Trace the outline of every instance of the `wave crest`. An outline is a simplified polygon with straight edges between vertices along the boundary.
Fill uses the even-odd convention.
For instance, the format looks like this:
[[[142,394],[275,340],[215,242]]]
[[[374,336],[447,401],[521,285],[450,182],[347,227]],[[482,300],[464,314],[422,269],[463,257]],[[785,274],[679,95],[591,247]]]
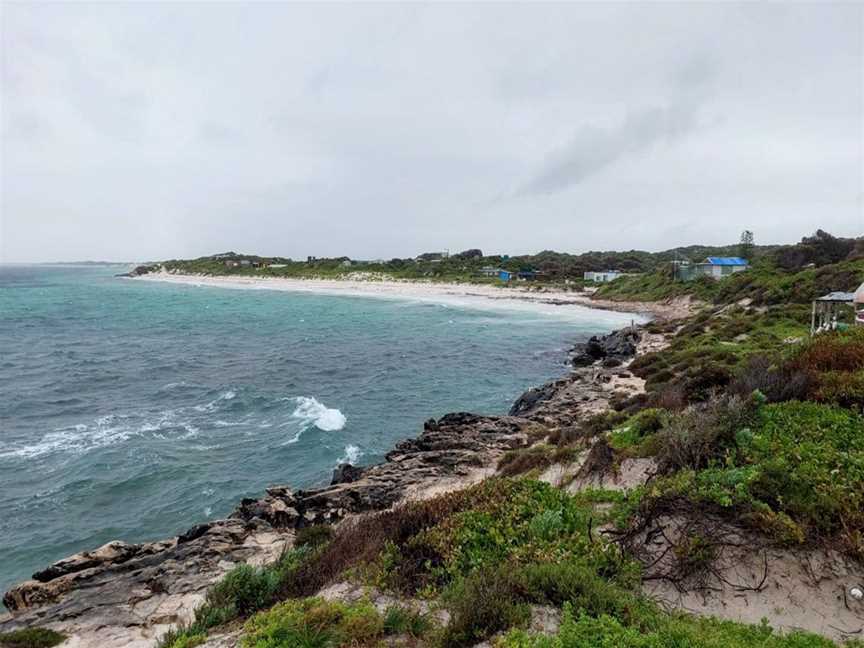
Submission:
[[[333,408],[328,408],[313,397],[308,397],[302,396],[295,399],[297,405],[292,415],[295,418],[300,420],[304,428],[313,425],[323,431],[337,431],[343,429],[347,421],[347,419],[340,410]]]

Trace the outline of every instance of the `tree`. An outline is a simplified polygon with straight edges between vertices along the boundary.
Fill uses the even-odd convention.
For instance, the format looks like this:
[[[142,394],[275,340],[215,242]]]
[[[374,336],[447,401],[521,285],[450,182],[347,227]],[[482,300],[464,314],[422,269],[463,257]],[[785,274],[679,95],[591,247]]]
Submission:
[[[742,232],[739,245],[739,256],[748,261],[752,261],[752,255],[754,248],[754,236],[752,231],[746,230]]]

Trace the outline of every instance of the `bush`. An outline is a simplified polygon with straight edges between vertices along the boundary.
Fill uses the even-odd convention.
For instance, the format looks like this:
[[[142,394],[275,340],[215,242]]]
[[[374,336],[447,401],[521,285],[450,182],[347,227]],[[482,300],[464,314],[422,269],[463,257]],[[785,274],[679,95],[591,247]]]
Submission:
[[[516,574],[520,588],[526,598],[534,603],[551,605],[559,607],[568,601],[593,615],[606,613],[620,615],[629,618],[630,611],[637,609],[640,605],[633,596],[621,587],[614,577],[610,579],[604,578],[590,568],[572,561],[554,564],[546,563],[527,565]]]
[[[330,525],[320,524],[302,528],[296,532],[295,546],[300,547],[318,548],[331,540],[334,534],[333,529]]]
[[[530,609],[519,593],[518,585],[508,567],[486,569],[473,573],[449,593],[447,606],[452,616],[443,636],[441,645],[445,648],[459,648],[465,646],[471,646],[490,637],[498,632],[514,627],[527,624],[530,620]]]
[[[655,502],[662,503],[665,496],[732,510],[737,520],[747,522],[783,542],[831,542],[855,557],[864,558],[864,418],[848,410],[810,402],[790,402],[766,405],[749,414],[746,407],[734,423],[717,426],[716,411],[707,413],[704,429],[694,428],[700,422],[694,411],[687,411],[687,420],[672,424],[659,435],[664,436],[669,429],[685,438],[680,448],[677,441],[663,447],[667,464],[683,469],[653,482],[648,496],[639,505],[649,511]]]
[[[294,571],[291,578],[284,583],[279,593],[279,598],[308,596],[314,594],[347,569],[376,562],[387,547],[405,547],[410,539],[467,506],[470,491],[458,491],[422,501],[411,502],[397,506],[390,510],[358,517],[346,521],[339,525],[330,543],[314,554]],[[405,571],[393,574],[394,580],[391,585],[407,592],[414,592],[425,584],[416,578],[419,572],[427,562],[434,565],[440,562],[440,556],[427,548],[423,548],[400,566]]]
[[[4,648],[50,648],[59,644],[65,641],[66,637],[56,631],[44,628],[27,628],[4,633],[0,633],[0,645]]]
[[[258,568],[245,564],[237,564],[218,582],[208,590],[204,601],[195,611],[194,619],[191,624],[179,626],[168,631],[156,644],[161,648],[192,648],[205,638],[208,629],[227,623],[239,617],[245,617],[274,603],[286,582],[292,579],[293,573],[307,557],[308,552],[304,547],[285,552],[274,564]]]
[[[743,398],[748,398],[755,390],[761,392],[766,398],[768,402],[781,402],[789,400],[806,400],[812,392],[815,381],[815,375],[810,370],[795,369],[783,364],[778,364],[769,356],[761,354],[750,357],[743,367],[739,370],[729,386],[729,391]]]
[[[385,612],[383,623],[385,634],[406,634],[412,637],[421,637],[428,633],[431,629],[433,624],[426,615],[419,613],[415,610],[399,606],[390,606]]]
[[[824,372],[837,371],[857,371],[864,370],[864,329],[857,328],[846,332],[839,332],[822,334],[814,337],[797,351],[788,362],[788,366],[794,369]]]
[[[554,461],[552,454],[552,450],[551,446],[540,445],[527,448],[507,451],[498,464],[498,471],[502,476],[510,477],[526,473],[536,469],[542,470],[551,465]]]
[[[736,432],[752,424],[758,407],[758,401],[752,399],[745,400],[735,396],[724,396],[698,406],[691,406],[671,419],[657,436],[658,452],[658,464],[660,471],[667,474],[684,469],[697,470],[709,467],[713,462],[722,460],[726,452],[736,448]]]
[[[232,611],[231,617],[238,616],[247,616],[271,603],[279,585],[279,574],[277,570],[253,567],[247,564],[238,564],[224,578],[208,591],[205,605],[214,610]]]
[[[206,633],[199,633],[191,634],[181,629],[172,629],[160,638],[158,645],[163,646],[168,646],[171,648],[195,648],[205,642],[207,638]]]
[[[348,604],[316,598],[285,601],[250,619],[244,626],[245,633],[241,641],[242,648],[273,648],[280,646],[319,648],[371,645],[385,635],[384,621],[373,605],[367,602]]]
[[[610,438],[610,445],[617,450],[638,447],[645,439],[654,435],[668,423],[670,415],[667,411],[657,408],[647,408],[633,416],[613,432]]]
[[[706,401],[722,387],[728,385],[732,377],[731,372],[723,366],[711,363],[699,365],[689,370],[683,379],[682,386],[685,399],[690,403]]]
[[[817,385],[813,394],[815,400],[828,403],[833,403],[843,407],[854,409],[860,412],[864,412],[864,371],[851,372],[831,371],[819,376]]]
[[[795,631],[784,635],[776,635],[768,625],[747,625],[730,621],[679,614],[664,614],[655,608],[645,613],[636,624],[606,614],[595,616],[568,603],[565,604],[561,627],[556,635],[551,637],[527,633],[521,630],[513,630],[496,644],[496,648],[656,648],[678,646],[693,648],[818,648],[838,648],[834,642],[813,634]],[[862,645],[854,641],[844,645],[850,648]]]

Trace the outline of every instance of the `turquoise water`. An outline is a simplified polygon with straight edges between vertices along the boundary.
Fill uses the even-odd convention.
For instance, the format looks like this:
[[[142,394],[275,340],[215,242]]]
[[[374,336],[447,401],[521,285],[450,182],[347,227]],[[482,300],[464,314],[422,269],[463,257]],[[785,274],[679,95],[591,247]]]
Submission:
[[[418,434],[425,419],[458,410],[501,414],[524,389],[565,372],[566,350],[576,340],[623,325],[630,316],[572,308],[569,316],[543,316],[529,312],[406,301],[255,290],[228,290],[117,279],[118,267],[44,267],[0,266],[0,591],[58,558],[118,538],[136,542],[173,535],[196,523],[228,514],[243,496],[259,495],[266,486],[279,483],[299,487],[325,483],[337,462],[376,463],[400,439]]]

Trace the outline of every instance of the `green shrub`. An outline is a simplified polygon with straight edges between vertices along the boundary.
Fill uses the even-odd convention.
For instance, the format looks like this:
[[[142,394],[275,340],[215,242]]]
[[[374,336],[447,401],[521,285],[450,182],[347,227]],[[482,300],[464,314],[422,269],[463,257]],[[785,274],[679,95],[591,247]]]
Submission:
[[[864,556],[864,418],[851,411],[818,403],[791,401],[763,406],[748,414],[747,409],[718,418],[719,409],[706,415],[692,409],[657,435],[665,444],[661,450],[662,465],[669,467],[666,477],[652,483],[646,506],[654,499],[672,495],[736,510],[738,519],[748,521],[782,540],[802,542],[830,538],[839,541],[845,550],[857,556]]]
[[[219,581],[208,590],[204,601],[196,610],[192,623],[174,628],[161,637],[157,644],[159,648],[191,648],[211,628],[225,624],[239,617],[245,617],[274,603],[287,582],[293,579],[293,574],[309,555],[307,548],[300,547],[286,552],[273,564],[258,568],[245,564],[237,564]]]
[[[348,604],[316,598],[283,601],[264,613],[260,613],[248,620],[244,627],[244,635],[241,641],[242,648],[339,648],[345,646],[356,646],[371,645],[385,634],[384,620],[371,603],[363,602]]]
[[[654,435],[668,422],[670,415],[669,411],[659,408],[651,407],[642,410],[628,419],[624,424],[614,430],[610,438],[610,445],[617,450],[633,449],[642,444],[646,438]]]
[[[543,445],[537,445],[526,448],[507,451],[498,464],[498,472],[503,476],[510,477],[526,473],[535,470],[543,470],[554,462],[551,446]]]
[[[565,607],[561,626],[556,636],[533,635],[521,630],[513,630],[496,643],[496,648],[665,648],[675,646],[691,648],[837,648],[834,642],[811,633],[795,632],[784,635],[775,634],[767,625],[747,625],[729,621],[678,614],[666,614],[655,609],[635,623],[623,622],[613,615],[594,616],[568,603]],[[850,648],[853,644],[860,646],[860,642],[853,642],[845,645]]]
[[[722,460],[727,452],[734,450],[737,430],[748,427],[753,421],[758,403],[752,399],[745,400],[736,396],[719,398],[698,406],[692,406],[673,417],[657,436],[658,454],[658,462],[660,471],[668,474],[683,469],[691,469],[696,470],[709,467],[715,461]]]
[[[476,571],[460,582],[447,595],[447,605],[451,616],[450,621],[443,634],[442,643],[443,648],[460,648],[464,646],[472,646],[499,632],[515,626],[526,625],[530,620],[530,608],[520,595],[511,570],[504,566]]]
[[[0,633],[0,645],[4,648],[50,648],[63,642],[67,638],[63,635],[53,630],[42,628],[27,628],[4,633]]]
[[[206,601],[208,607],[218,610],[232,610],[236,613],[232,616],[246,616],[264,607],[270,603],[279,585],[280,576],[277,570],[264,568],[256,568],[246,564],[238,564],[223,579],[208,591]]]
[[[838,371],[825,372],[818,376],[817,385],[813,394],[814,399],[818,401],[836,404],[840,406],[864,412],[864,370],[852,372]]]
[[[821,372],[838,371],[857,371],[864,370],[864,329],[857,328],[844,332],[837,332],[818,335],[812,338],[795,352],[788,362],[789,366],[798,369],[807,369]]]
[[[297,532],[295,540],[295,546],[300,547],[318,548],[331,540],[334,533],[333,529],[330,525],[322,524],[300,528]]]
[[[385,634],[392,635],[405,634],[415,637],[422,637],[430,631],[433,625],[428,616],[422,614],[415,610],[400,606],[390,606],[385,612],[383,624]]]
[[[201,645],[206,641],[207,637],[204,633],[189,634],[181,630],[171,630],[160,638],[159,646],[166,646],[170,648],[194,648]]]
[[[437,565],[441,559],[436,550],[408,542],[421,532],[435,525],[468,506],[472,490],[444,494],[428,500],[410,502],[396,506],[392,509],[351,519],[339,525],[331,542],[305,560],[283,584],[278,598],[310,596],[316,593],[326,584],[346,570],[376,563],[389,548],[396,547],[402,548],[401,559],[386,575],[389,586],[411,593],[426,586],[424,579],[428,575],[429,565]]]

